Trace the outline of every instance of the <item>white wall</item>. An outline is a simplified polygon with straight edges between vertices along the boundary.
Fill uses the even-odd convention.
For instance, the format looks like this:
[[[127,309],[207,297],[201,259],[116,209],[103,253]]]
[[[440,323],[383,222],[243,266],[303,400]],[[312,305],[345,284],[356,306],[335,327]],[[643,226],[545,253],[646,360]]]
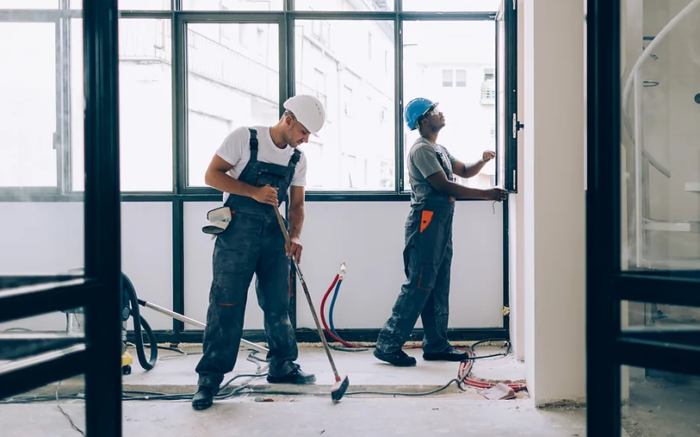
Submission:
[[[404,223],[409,208],[406,202],[307,202],[305,222],[302,235],[304,254],[300,266],[317,311],[342,262],[346,262],[347,272],[334,311],[335,328],[380,328],[388,317],[404,277],[402,256]],[[450,328],[502,328],[503,282],[502,261],[503,249],[501,204],[495,205],[495,215],[490,202],[459,202],[455,214]],[[211,276],[211,253],[214,241],[200,231],[206,213],[218,203],[185,203],[185,314],[197,320],[205,321]],[[255,296],[253,281],[249,292],[245,325],[246,329],[262,329],[263,318]],[[300,282],[297,286],[297,327],[315,327]],[[326,304],[326,312],[330,305],[330,297]],[[420,319],[415,327],[422,327]]]
[[[525,323],[525,352],[528,388],[535,405],[564,400],[581,401],[585,396],[585,200],[583,185],[584,153],[584,105],[582,89],[584,82],[584,15],[582,2],[563,2],[559,0],[527,0],[518,4],[524,8],[524,96],[525,100],[524,161],[524,184],[520,195],[524,197],[524,234],[520,242],[524,247]]]

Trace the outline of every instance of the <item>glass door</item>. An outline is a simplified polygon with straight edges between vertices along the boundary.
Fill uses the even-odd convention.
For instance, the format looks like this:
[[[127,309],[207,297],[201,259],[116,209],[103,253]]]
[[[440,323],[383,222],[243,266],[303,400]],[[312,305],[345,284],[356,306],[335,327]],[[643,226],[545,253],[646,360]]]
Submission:
[[[700,39],[695,28],[700,18],[700,0],[674,2],[630,0],[588,0],[587,7],[588,122],[587,177],[587,247],[588,435],[638,435],[662,428],[665,435],[698,435],[697,406],[700,401],[700,271],[700,150],[696,144],[700,129],[700,97],[695,79],[700,73]]]

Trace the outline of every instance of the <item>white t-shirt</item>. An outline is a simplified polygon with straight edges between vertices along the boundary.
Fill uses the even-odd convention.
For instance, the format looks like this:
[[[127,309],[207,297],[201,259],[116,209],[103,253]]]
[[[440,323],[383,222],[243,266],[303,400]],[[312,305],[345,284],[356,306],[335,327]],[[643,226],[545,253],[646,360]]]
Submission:
[[[250,133],[248,127],[239,127],[226,137],[216,154],[234,167],[227,173],[237,180],[250,159]],[[252,126],[257,131],[258,147],[258,161],[287,166],[295,149],[288,145],[283,150],[276,146],[271,139],[269,127],[259,126]],[[302,153],[296,167],[291,186],[306,186],[306,172],[307,164],[305,154]],[[227,200],[229,193],[223,192],[223,203]]]

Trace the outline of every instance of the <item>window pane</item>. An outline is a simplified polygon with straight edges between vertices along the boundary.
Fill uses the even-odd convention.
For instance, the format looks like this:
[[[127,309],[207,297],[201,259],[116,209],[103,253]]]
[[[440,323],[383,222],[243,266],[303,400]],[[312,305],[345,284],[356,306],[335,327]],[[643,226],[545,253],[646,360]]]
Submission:
[[[445,11],[462,12],[493,12],[499,9],[502,0],[429,0],[403,0],[403,11],[410,11],[437,12]]]
[[[279,120],[279,53],[278,28],[276,24],[260,23],[205,23],[207,24],[189,24],[187,32],[188,89],[188,186],[205,186],[204,174],[212,158],[226,136],[238,127],[259,125],[270,126]]]
[[[0,9],[58,9],[59,5],[59,0],[0,0]]]
[[[394,11],[394,0],[295,0],[295,10],[332,11]]]
[[[170,10],[172,4],[171,0],[118,0],[118,8],[122,10]]]
[[[172,191],[172,186],[172,98],[170,20],[142,19],[120,19],[119,26],[120,160],[121,191]],[[73,152],[73,187],[77,190],[84,190],[82,179],[83,159],[82,153]],[[82,77],[75,77],[73,83],[82,90]],[[81,95],[74,92],[74,100],[78,101]],[[82,60],[76,59],[78,66],[82,66]]]
[[[318,96],[326,108],[327,120],[319,138],[311,137],[311,143],[301,146],[301,150],[308,151],[307,190],[394,190],[394,162],[395,140],[394,117],[394,23],[377,21],[318,21],[297,21],[295,31],[295,66],[296,90],[297,94],[312,94]],[[367,40],[371,34],[373,43],[371,51],[361,49],[349,35],[366,35],[362,40]]]
[[[52,22],[0,22],[0,187],[52,187],[49,192],[58,193],[58,182],[64,173],[56,170],[63,165],[63,149],[70,147],[72,113],[68,72],[69,61],[75,52],[82,53],[82,46],[72,47],[67,43],[71,26],[57,26],[60,21]],[[0,275],[71,274],[71,269],[84,267],[84,206],[81,200],[66,202],[49,202],[34,199],[30,190],[21,202],[0,202]],[[29,12],[32,20],[46,17],[42,11]],[[18,320],[0,329],[23,326],[24,322]],[[77,65],[77,75],[83,79],[83,64]],[[82,129],[84,122],[82,117],[75,122]],[[76,112],[83,111],[81,105]]]
[[[485,75],[482,90],[481,99],[492,98],[497,98],[497,126],[498,132],[496,146],[496,151],[497,155],[496,159],[497,171],[496,184],[502,188],[510,188],[506,186],[506,154],[507,136],[513,133],[506,131],[506,119],[507,115],[506,102],[506,72],[505,68],[506,62],[506,26],[503,14],[500,14],[500,19],[496,22],[498,34],[497,61],[497,68],[499,68],[498,81],[498,95],[491,94],[496,90],[494,79],[494,74]]]
[[[700,161],[698,112],[700,101],[699,89],[695,80],[700,72],[697,24],[700,19],[700,9],[694,8],[661,39],[648,37],[660,33],[683,8],[681,4],[652,3],[627,12],[622,30],[622,85],[621,174],[625,176],[620,180],[622,209],[621,222],[623,270],[700,270]]]
[[[118,9],[123,10],[171,10],[172,4],[172,0],[118,0]],[[83,0],[70,0],[70,7],[73,8],[82,9]]]
[[[280,11],[283,9],[283,0],[182,0],[182,8],[185,10],[230,10],[242,11],[240,10],[261,11],[269,10]]]
[[[0,71],[0,143],[0,187],[57,187],[57,155],[56,148],[60,140],[59,124],[68,117],[57,109],[57,78],[58,70],[56,60],[57,54],[56,27],[55,23],[22,23],[2,22],[0,26],[0,57],[2,64]]]
[[[494,89],[493,81],[484,82],[485,69],[495,70],[495,37],[494,21],[434,22],[422,21],[404,23],[404,106],[414,98],[422,97],[439,103],[439,109],[444,115],[446,125],[439,133],[438,143],[444,146],[457,159],[468,164],[479,161],[486,150],[495,151],[496,143],[492,129],[496,122],[495,100],[482,98],[482,88],[486,86]],[[476,188],[487,188],[495,185],[495,165],[493,160],[486,164],[478,175],[469,179],[456,178],[457,183]],[[406,160],[411,147],[420,135],[418,130],[410,131],[402,117],[404,129],[404,190],[410,190],[410,184]],[[453,47],[461,47],[457,52]]]

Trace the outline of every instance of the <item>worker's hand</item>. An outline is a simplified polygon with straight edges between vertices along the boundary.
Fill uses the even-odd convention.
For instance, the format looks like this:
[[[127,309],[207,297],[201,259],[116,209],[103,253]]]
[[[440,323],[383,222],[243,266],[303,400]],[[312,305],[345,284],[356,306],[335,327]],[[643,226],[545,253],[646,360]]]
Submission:
[[[262,187],[256,187],[255,191],[252,197],[257,201],[264,204],[269,204],[278,207],[278,198],[277,189],[268,185],[266,185]]]
[[[293,256],[296,263],[300,264],[301,255],[302,251],[302,246],[299,238],[291,238],[291,247],[288,245],[286,245],[286,253],[288,258]]]
[[[486,200],[488,200],[499,201],[499,202],[507,199],[508,195],[507,191],[504,190],[500,188],[493,188],[485,190],[486,194]]]
[[[483,154],[482,158],[484,163],[488,162],[496,157],[496,156],[495,152],[491,151],[484,151]]]

